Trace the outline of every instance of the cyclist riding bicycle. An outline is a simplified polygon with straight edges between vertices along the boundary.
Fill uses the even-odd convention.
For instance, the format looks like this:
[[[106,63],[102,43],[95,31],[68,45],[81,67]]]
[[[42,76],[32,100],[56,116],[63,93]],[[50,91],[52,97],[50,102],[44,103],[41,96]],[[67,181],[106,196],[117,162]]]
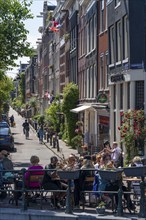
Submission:
[[[26,119],[25,122],[22,124],[23,128],[23,133],[25,134],[26,138],[26,140],[29,136],[29,124]]]

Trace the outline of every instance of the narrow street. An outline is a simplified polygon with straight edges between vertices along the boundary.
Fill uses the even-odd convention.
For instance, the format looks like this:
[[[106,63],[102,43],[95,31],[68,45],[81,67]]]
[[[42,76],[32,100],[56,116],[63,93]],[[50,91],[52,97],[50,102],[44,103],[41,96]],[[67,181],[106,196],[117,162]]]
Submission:
[[[50,157],[54,155],[54,154],[50,149],[52,148],[48,145],[50,144],[46,144],[51,148],[49,149],[44,145],[39,143],[38,139],[33,129],[30,129],[29,135],[29,139],[27,141],[23,133],[23,129],[22,125],[25,120],[25,118],[23,118],[19,115],[18,115],[16,111],[14,111],[11,107],[9,114],[10,117],[13,113],[15,119],[16,125],[16,127],[11,128],[11,130],[14,135],[14,140],[15,144],[16,152],[12,152],[11,155],[12,160],[16,169],[20,169],[23,167],[28,167],[30,163],[30,158],[32,155],[36,155],[39,156],[40,160],[40,164],[44,166],[50,162]],[[56,149],[53,149],[55,153],[56,153],[60,156],[62,156],[62,152],[64,154],[65,158],[71,153],[77,154],[77,151],[72,149],[71,149],[64,144],[64,142],[60,141],[60,143],[61,153],[57,153]]]

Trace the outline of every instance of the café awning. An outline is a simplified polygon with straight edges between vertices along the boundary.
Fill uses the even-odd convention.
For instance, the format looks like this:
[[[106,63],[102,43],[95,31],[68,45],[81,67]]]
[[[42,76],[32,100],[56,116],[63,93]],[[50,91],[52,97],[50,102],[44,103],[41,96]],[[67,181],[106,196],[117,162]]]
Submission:
[[[90,108],[92,108],[92,106],[90,105],[84,105],[80,106],[76,108],[69,110],[74,113],[78,113],[82,111],[86,110]]]
[[[87,105],[83,105],[76,108],[69,110],[74,113],[78,113],[82,111],[84,111],[91,108],[95,110],[106,109],[107,109],[108,105],[106,104],[104,105],[105,104],[100,105],[102,104],[99,104],[95,103],[97,104]]]

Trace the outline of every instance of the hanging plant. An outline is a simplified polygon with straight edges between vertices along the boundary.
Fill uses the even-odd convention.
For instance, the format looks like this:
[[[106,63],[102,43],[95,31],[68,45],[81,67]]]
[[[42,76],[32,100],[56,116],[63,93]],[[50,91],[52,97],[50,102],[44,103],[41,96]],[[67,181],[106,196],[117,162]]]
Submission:
[[[121,138],[121,142],[124,143],[124,144],[126,148],[126,158],[128,163],[136,154],[137,154],[138,150],[135,143],[145,139],[146,130],[145,123],[144,110],[130,110],[127,112],[125,112],[121,114],[122,117],[121,126],[117,127],[120,132]]]
[[[71,34],[67,33],[65,34],[64,35],[64,40],[67,41],[70,39],[70,35]]]

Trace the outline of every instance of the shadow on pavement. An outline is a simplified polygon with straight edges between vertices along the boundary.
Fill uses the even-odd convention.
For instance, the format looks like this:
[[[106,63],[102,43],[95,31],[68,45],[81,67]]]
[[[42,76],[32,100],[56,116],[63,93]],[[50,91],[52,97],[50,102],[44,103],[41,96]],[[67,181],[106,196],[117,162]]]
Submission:
[[[14,142],[14,145],[24,145],[24,143],[16,142]]]
[[[19,133],[13,133],[12,131],[12,135],[21,134]]]

